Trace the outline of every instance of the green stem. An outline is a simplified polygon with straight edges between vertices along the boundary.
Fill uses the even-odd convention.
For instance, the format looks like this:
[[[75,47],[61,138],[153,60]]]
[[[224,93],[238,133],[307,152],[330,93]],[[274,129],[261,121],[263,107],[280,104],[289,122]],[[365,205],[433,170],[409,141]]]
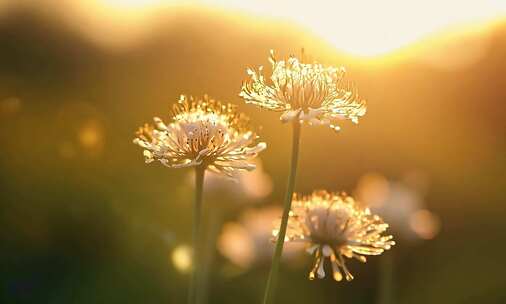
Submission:
[[[199,251],[200,243],[200,229],[202,204],[203,188],[203,184],[205,172],[205,166],[196,166],[195,169],[195,198],[193,212],[193,223],[192,240],[193,244],[192,248],[193,252],[193,266],[190,283],[189,289],[188,300],[188,304],[192,304],[197,303],[197,292],[198,284],[200,276],[200,249]]]
[[[271,303],[274,297],[274,291],[276,287],[278,279],[279,269],[287,227],[289,215],[294,189],[296,174],[299,149],[300,135],[301,124],[297,121],[293,121],[293,126],[292,151],[290,170],[284,204],[284,208],[280,227],[276,243],[275,251],[273,256],[272,263],[268,279],[263,302],[265,304]]]
[[[394,259],[393,252],[388,252],[381,257],[380,263],[379,288],[378,300],[378,304],[390,304],[395,303],[394,290]]]
[[[210,277],[213,267],[215,257],[217,240],[222,226],[223,218],[223,211],[225,207],[223,204],[219,204],[216,208],[210,208],[207,213],[209,218],[209,220],[206,226],[207,237],[204,243],[203,255],[201,257],[201,273],[198,297],[198,302],[201,304],[206,304],[208,301]]]

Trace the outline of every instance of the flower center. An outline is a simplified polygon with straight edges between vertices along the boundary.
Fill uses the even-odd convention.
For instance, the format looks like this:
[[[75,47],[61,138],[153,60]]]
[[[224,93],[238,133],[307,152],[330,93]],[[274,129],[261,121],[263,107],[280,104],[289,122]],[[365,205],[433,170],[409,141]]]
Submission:
[[[212,113],[194,112],[179,118],[178,124],[181,132],[179,138],[188,149],[193,156],[197,156],[202,151],[206,149],[210,152],[214,151],[223,145],[230,137],[232,135],[229,129],[226,121],[222,116]]]
[[[286,103],[290,104],[292,109],[300,109],[307,111],[309,107],[314,108],[319,108],[334,88],[334,83],[338,77],[336,69],[325,68],[318,64],[307,64],[301,63],[295,58],[291,58],[286,62],[277,62],[273,72],[272,80],[281,92],[281,97]]]

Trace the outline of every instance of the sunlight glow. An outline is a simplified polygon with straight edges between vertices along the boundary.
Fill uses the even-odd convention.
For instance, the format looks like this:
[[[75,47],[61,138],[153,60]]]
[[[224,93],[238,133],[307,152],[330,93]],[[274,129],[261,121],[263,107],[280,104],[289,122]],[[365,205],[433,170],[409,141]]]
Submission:
[[[192,255],[191,251],[192,251],[191,247],[187,245],[179,245],[172,251],[171,258],[172,263],[176,269],[182,273],[188,273],[192,266],[192,259],[191,255]]]
[[[102,0],[104,4],[118,8],[129,9],[143,9],[149,7],[158,6],[162,4],[167,1],[159,0]]]
[[[180,2],[172,0],[87,0],[85,1],[71,1],[61,9],[65,11],[64,18],[68,18],[69,23],[76,27],[94,42],[110,49],[124,49],[129,48],[143,42],[156,27],[159,20],[155,17],[159,11]]]
[[[251,15],[255,17],[262,17],[275,22],[291,22],[306,29],[311,33],[331,43],[337,49],[352,56],[373,57],[389,54],[397,50],[410,45],[432,34],[460,29],[465,25],[467,30],[506,18],[506,0],[475,0],[465,1],[449,0],[443,1],[433,0],[417,1],[387,0],[383,1],[369,0],[346,1],[342,0],[330,1],[321,0],[303,1],[280,0],[274,1],[208,0],[89,0],[87,1],[72,1],[74,14],[68,14],[69,18],[75,18],[77,13],[78,26],[94,40],[101,44],[115,48],[123,48],[142,41],[161,20],[165,21],[169,18],[178,18],[178,9],[183,7],[206,8],[228,15]],[[249,23],[244,26],[254,26]]]
[[[496,20],[506,16],[506,1],[502,0],[459,1],[455,0],[440,1],[436,0],[414,1],[392,0],[380,1],[368,0],[346,1],[330,1],[318,0],[297,2],[288,0],[272,1],[209,0],[209,4],[218,4],[227,8],[234,8],[261,15],[295,21],[330,42],[338,49],[353,55],[368,56],[382,55],[407,45],[431,33],[460,24],[482,22],[488,20]]]

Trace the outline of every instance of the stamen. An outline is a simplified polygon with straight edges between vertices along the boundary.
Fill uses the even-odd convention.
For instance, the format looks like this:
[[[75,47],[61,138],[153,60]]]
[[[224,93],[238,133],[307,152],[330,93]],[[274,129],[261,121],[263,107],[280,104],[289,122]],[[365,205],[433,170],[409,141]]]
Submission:
[[[334,280],[339,281],[341,281],[343,277],[342,274],[339,269],[339,263],[336,258],[335,254],[332,254],[330,258],[333,271],[333,276]]]

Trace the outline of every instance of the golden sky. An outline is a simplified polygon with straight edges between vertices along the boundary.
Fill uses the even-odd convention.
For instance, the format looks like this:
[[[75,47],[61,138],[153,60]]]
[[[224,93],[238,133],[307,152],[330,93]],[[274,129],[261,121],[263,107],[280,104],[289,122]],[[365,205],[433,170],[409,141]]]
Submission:
[[[326,1],[322,0],[301,1],[287,0],[260,0],[254,1],[232,0],[184,0],[180,1],[170,0],[48,0],[42,7],[40,1],[28,0],[0,0],[0,13],[5,12],[8,7],[18,5],[35,5],[40,10],[58,10],[76,26],[95,41],[102,44],[117,47],[141,40],[155,26],[161,11],[169,12],[179,7],[200,7],[217,9],[226,13],[238,13],[258,16],[272,21],[293,22],[329,42],[338,50],[354,56],[367,57],[376,57],[392,53],[398,49],[410,45],[431,34],[443,31],[447,32],[463,26],[469,31],[500,20],[506,20],[506,0],[381,0]]]
[[[506,16],[506,0],[430,0],[416,1],[394,0],[383,0],[325,1],[321,0],[303,1],[284,0],[270,1],[266,0],[252,1],[230,0],[177,1],[169,0],[94,0],[98,6],[132,18],[146,16],[160,8],[181,5],[196,5],[222,8],[228,10],[234,10],[280,20],[292,21],[305,27],[315,34],[330,42],[339,50],[357,56],[373,56],[386,54],[394,50],[412,43],[429,34],[461,25],[480,24],[501,19]]]

